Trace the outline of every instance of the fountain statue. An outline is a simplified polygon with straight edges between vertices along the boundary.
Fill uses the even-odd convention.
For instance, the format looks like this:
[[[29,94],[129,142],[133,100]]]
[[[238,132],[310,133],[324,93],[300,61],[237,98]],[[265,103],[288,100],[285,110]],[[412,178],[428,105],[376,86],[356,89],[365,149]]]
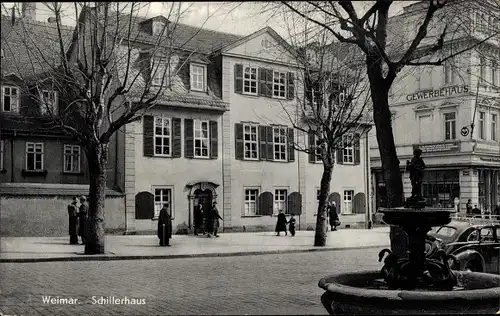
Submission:
[[[449,265],[450,260],[454,261],[455,266],[459,266],[457,259],[440,249],[437,254],[439,259],[425,258],[425,241],[427,233],[433,227],[449,224],[453,210],[440,208],[425,208],[425,199],[422,194],[422,182],[425,166],[420,149],[416,148],[412,160],[407,162],[406,169],[409,173],[412,186],[412,194],[406,201],[404,207],[380,209],[385,223],[401,227],[408,236],[408,256],[400,259],[387,248],[379,252],[379,261],[385,260],[381,271],[368,271],[340,274],[320,279],[319,286],[326,290],[321,299],[324,306],[330,314],[382,314],[386,315],[405,314],[459,314],[463,313],[472,314],[494,313],[500,310],[500,276],[476,272],[452,271]]]

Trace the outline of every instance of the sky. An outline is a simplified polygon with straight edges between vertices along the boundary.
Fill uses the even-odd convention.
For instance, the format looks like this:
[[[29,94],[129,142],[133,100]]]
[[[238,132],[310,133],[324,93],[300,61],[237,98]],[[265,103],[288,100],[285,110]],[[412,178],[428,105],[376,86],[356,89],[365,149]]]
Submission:
[[[272,12],[262,12],[266,2],[182,2],[182,10],[186,10],[179,22],[198,27],[202,27],[213,30],[241,35],[248,35],[264,27],[269,26],[279,33],[283,38],[287,39],[288,31],[284,19],[272,18]],[[143,3],[145,7],[140,12],[140,14],[149,17],[160,15],[168,15],[170,2],[151,2],[149,3]],[[73,3],[67,2],[63,4],[66,15],[63,19],[63,23],[69,25],[74,25],[75,19]],[[45,7],[43,3],[36,3],[36,13],[38,21],[46,21],[52,15],[50,10]],[[403,7],[417,1],[396,1],[392,6],[391,15],[400,13]],[[16,3],[8,2],[2,3],[2,14],[7,14]],[[375,1],[357,1],[353,3],[361,10]],[[21,7],[19,2],[17,7]]]

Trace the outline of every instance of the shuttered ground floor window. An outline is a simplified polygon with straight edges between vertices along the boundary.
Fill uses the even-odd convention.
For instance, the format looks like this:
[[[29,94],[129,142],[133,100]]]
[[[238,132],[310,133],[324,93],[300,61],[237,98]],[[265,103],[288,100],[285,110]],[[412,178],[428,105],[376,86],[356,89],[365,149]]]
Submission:
[[[353,207],[354,191],[355,190],[344,190],[343,197],[344,202],[344,206],[342,212],[342,214],[352,214]]]
[[[154,218],[158,218],[160,211],[165,203],[169,203],[169,207],[168,209],[173,220],[175,214],[174,213],[174,207],[172,201],[172,189],[170,188],[155,187],[154,190]]]
[[[259,189],[255,188],[247,188],[243,190],[245,191],[245,193],[244,212],[243,216],[248,216],[257,215],[258,208],[257,207],[257,201],[259,194]]]
[[[279,210],[281,210],[286,214],[288,214],[287,201],[287,190],[285,189],[277,189],[275,190],[274,199],[274,213],[277,214],[279,213]]]

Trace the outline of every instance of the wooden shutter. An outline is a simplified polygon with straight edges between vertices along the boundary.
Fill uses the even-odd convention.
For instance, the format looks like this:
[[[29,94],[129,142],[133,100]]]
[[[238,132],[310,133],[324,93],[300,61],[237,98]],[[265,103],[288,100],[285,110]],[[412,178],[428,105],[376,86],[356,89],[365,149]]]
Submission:
[[[357,165],[361,164],[360,163],[360,134],[358,133],[357,132],[354,136],[354,163]]]
[[[237,123],[235,123],[235,158],[241,160],[245,159],[244,158],[244,144],[243,139],[244,135],[243,130],[243,124]]]
[[[266,76],[266,69],[264,68],[259,68],[258,71],[258,90],[259,88],[258,95],[261,96],[265,96],[267,95],[266,91],[267,87]]]
[[[266,69],[266,96],[268,97],[272,97],[273,95],[273,70],[271,69]]]
[[[274,160],[273,140],[273,127],[271,126],[266,126],[266,130],[267,148],[267,160]]]
[[[294,73],[290,72],[288,72],[287,77],[287,82],[288,86],[287,93],[287,99],[292,100],[294,99],[295,94],[294,77]]]
[[[316,161],[316,156],[315,152],[316,144],[315,139],[316,141],[316,137],[313,133],[309,133],[308,136],[309,154],[309,162],[311,163],[315,163]]]
[[[338,148],[337,149],[336,155],[337,157],[337,163],[339,164],[343,164],[343,149],[344,145],[343,141],[343,137],[342,136],[340,140],[337,140],[336,144]]]
[[[243,91],[243,65],[241,64],[235,64],[234,67],[234,79],[235,85],[234,90],[235,88],[235,93],[240,93],[240,95]]]
[[[180,158],[181,156],[181,144],[182,140],[181,131],[181,119],[179,118],[172,118],[173,136],[173,146],[172,157],[175,158]]]
[[[259,134],[259,159],[262,160],[267,160],[267,139],[266,126],[262,125],[260,125],[258,126]]]
[[[267,215],[272,216],[273,212],[273,203],[274,205],[273,194],[270,192],[266,191],[259,195],[258,200],[258,214],[261,215]]]
[[[366,202],[365,195],[363,192],[359,192],[354,196],[353,201],[353,213],[360,214],[365,214],[366,208]]]
[[[154,196],[151,192],[143,191],[136,194],[135,199],[135,219],[152,219],[154,216]]]
[[[218,157],[218,125],[217,121],[211,121],[209,122],[210,136],[210,158],[213,159],[217,159]]]
[[[287,204],[288,209],[288,213],[291,215],[301,215],[302,199],[302,195],[298,192],[292,192],[292,193],[288,195],[287,201],[288,205]]]
[[[288,128],[288,142],[287,146],[288,152],[288,160],[289,162],[293,162],[295,159],[295,148],[294,129],[292,128]]]
[[[143,152],[144,156],[154,156],[154,117],[152,116],[144,116],[143,121]]]
[[[184,119],[184,137],[185,155],[184,153],[185,158],[193,158],[194,156],[194,123],[193,119]]]

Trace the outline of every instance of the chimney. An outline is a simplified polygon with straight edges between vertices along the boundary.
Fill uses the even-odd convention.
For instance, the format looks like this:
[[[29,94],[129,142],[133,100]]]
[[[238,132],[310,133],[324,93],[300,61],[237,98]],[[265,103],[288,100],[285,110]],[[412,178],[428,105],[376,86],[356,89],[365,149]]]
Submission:
[[[36,3],[34,2],[23,2],[22,5],[22,15],[24,19],[36,21]]]
[[[11,18],[11,22],[12,26],[14,26],[16,21],[16,8],[15,6],[11,8],[11,13],[12,11]]]

